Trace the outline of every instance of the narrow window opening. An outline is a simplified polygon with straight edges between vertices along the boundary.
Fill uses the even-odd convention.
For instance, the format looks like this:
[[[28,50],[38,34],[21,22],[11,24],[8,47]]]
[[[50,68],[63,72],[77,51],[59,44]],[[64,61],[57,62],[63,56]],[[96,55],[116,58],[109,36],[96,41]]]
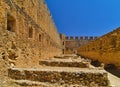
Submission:
[[[64,46],[64,41],[63,44]]]
[[[39,34],[39,42],[41,42],[41,34]]]
[[[33,28],[31,26],[29,29],[29,38],[32,38],[33,36]]]
[[[62,51],[64,55],[65,51],[65,50],[63,49]]]
[[[13,32],[15,32],[15,20],[12,16],[8,14],[7,17],[7,30]]]

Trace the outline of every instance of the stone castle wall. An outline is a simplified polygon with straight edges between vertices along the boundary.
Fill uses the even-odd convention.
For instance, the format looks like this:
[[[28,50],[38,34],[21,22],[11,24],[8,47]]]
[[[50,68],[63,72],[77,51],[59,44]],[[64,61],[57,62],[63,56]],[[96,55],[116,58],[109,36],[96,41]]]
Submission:
[[[85,57],[92,59],[97,60],[106,64],[113,64],[117,66],[118,67],[120,67],[120,28],[119,28],[115,30],[114,30],[111,32],[93,41],[92,41],[88,44],[82,46],[78,49],[76,50],[78,50],[78,54],[79,54]]]
[[[63,51],[65,51],[62,53],[69,54],[77,53],[77,52],[76,48],[80,48],[79,47],[84,45],[85,44],[89,43],[89,42],[98,38],[97,36],[83,36],[77,37],[79,36],[73,37],[75,36],[70,36],[70,37],[62,35],[65,37],[62,37],[63,49],[64,47]]]
[[[46,4],[45,4],[44,0],[0,0],[0,75],[2,76],[4,76],[6,70],[3,69],[6,67],[11,67],[9,66],[19,67],[34,67],[38,65],[39,65],[39,60],[54,57],[52,56],[58,55],[62,53],[61,42],[59,35],[51,15],[48,9]]]

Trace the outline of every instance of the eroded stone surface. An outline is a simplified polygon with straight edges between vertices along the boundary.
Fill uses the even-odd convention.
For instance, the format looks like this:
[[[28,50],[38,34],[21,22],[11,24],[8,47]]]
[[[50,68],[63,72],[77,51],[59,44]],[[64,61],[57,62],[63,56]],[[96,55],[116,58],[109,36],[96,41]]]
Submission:
[[[44,82],[55,83],[68,84],[72,84],[70,85],[76,84],[85,86],[89,86],[91,85],[96,86],[94,85],[101,86],[108,86],[109,84],[108,78],[107,77],[107,73],[105,71],[101,70],[92,70],[86,69],[66,68],[61,67],[63,68],[58,67],[60,68],[48,67],[44,67],[44,70],[42,67],[37,69],[33,69],[17,68],[9,69],[9,77],[11,77],[13,79],[20,80],[22,79],[35,81]]]
[[[54,58],[47,60],[43,60],[39,61],[40,66],[41,65],[52,66],[56,67],[54,66],[65,67],[74,67],[85,68],[89,68],[89,66],[90,62],[88,62],[84,60],[84,61],[80,58],[79,57],[76,59],[73,58],[75,57],[71,58],[66,58],[68,59],[64,58],[66,59],[61,58],[63,59],[58,59]]]
[[[31,67],[36,65],[40,65],[38,61],[42,59],[46,59],[54,56],[57,55],[61,54],[61,43],[60,39],[59,34],[53,21],[50,13],[48,9],[46,4],[45,4],[44,0],[0,0],[0,86],[6,82],[7,82],[7,69],[11,67],[11,68],[16,67]]]
[[[62,52],[62,46],[60,38],[57,30],[55,26],[50,13],[44,1],[45,0],[0,0],[0,86],[3,87],[19,87],[19,86],[15,84],[8,78],[8,74],[12,79],[23,80],[30,80],[43,82],[47,82],[54,83],[55,87],[66,86],[64,87],[77,86],[75,85],[82,86],[89,85],[89,87],[98,86],[107,86],[108,82],[107,73],[101,70],[97,69],[98,70],[92,69],[90,67],[89,71],[87,68],[77,69],[79,68],[51,67],[43,66],[37,67],[35,66],[39,66],[39,61],[43,59],[48,59],[52,58],[56,55],[60,55]],[[119,37],[116,38],[116,35],[119,36],[118,34],[114,33],[110,36],[114,36],[109,40],[106,39],[109,38],[109,35],[104,37],[103,41],[107,41],[104,47],[109,50],[105,53],[107,54],[108,53],[107,57],[111,57],[114,58],[114,56],[110,56],[113,55],[115,54],[110,52],[116,52],[115,58],[116,56],[118,59],[112,61],[118,65],[119,65],[118,60],[119,60]],[[59,58],[64,58],[73,57],[73,56],[69,55],[64,55],[63,57],[59,56]],[[98,40],[97,44],[96,48],[99,48],[100,45]],[[90,53],[96,57],[97,53]],[[33,83],[31,81],[29,84],[25,83],[26,85],[31,84]],[[102,56],[104,53],[100,53]],[[75,64],[71,64],[70,66],[74,65]],[[34,69],[30,67],[35,67]],[[20,68],[15,68],[15,67],[19,67]],[[119,34],[119,30],[117,30],[118,32]],[[76,56],[74,56],[74,58],[76,58]],[[64,66],[67,64],[63,64]],[[102,58],[97,57],[100,59]],[[101,46],[100,49],[102,49]],[[54,87],[53,84],[52,87]]]
[[[97,39],[93,41],[92,41],[89,43],[85,45],[80,47],[81,48],[76,49],[78,50],[78,54],[82,55],[81,56],[95,60],[97,60],[106,64],[114,64],[116,67],[120,68],[120,28],[115,29],[117,30],[112,31]]]

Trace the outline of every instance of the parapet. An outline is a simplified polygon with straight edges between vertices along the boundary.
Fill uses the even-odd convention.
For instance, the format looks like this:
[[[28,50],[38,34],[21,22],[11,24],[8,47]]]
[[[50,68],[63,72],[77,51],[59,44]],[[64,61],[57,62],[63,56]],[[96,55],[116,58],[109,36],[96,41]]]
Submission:
[[[74,37],[72,36],[70,36],[70,40],[74,40]]]
[[[98,36],[79,36],[81,37],[77,36],[66,36],[66,40],[94,40],[98,38]]]
[[[77,35],[75,38],[75,40],[78,40],[79,39]]]
[[[81,35],[80,40],[83,40],[85,38],[82,36]]]
[[[88,40],[88,36],[85,36],[85,40]]]
[[[67,41],[69,38],[68,36],[65,37]]]
[[[94,39],[97,39],[99,37],[95,36]]]
[[[65,35],[60,33],[59,35],[61,40],[65,40],[66,38],[66,36]]]
[[[90,36],[90,40],[94,40],[94,37],[92,36]]]

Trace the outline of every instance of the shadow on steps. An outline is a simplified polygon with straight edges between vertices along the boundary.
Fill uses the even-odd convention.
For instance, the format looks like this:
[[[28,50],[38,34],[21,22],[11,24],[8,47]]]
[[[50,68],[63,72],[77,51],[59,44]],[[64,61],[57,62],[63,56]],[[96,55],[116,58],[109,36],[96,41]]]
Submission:
[[[120,69],[116,68],[116,66],[111,64],[109,64],[105,66],[105,70],[116,76],[120,78]]]

